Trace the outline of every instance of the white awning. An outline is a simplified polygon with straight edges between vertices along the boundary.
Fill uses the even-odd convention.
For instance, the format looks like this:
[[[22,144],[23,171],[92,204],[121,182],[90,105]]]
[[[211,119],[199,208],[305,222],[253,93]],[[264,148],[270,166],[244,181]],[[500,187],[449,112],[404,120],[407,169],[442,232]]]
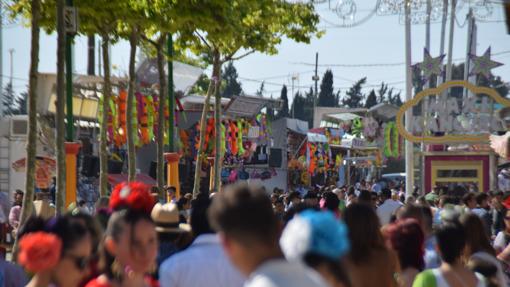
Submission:
[[[329,114],[325,116],[328,117],[328,118],[339,121],[348,121],[360,118],[360,116],[352,113],[338,113],[336,114]]]

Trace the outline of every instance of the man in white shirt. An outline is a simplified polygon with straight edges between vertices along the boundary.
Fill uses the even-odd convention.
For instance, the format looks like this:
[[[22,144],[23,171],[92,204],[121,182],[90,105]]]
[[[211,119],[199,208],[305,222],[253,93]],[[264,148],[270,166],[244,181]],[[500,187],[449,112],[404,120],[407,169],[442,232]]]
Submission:
[[[231,264],[221,246],[219,238],[210,227],[207,218],[207,210],[211,202],[208,196],[202,196],[192,201],[192,209],[190,222],[192,227],[193,233],[197,236],[189,248],[173,255],[163,262],[159,271],[159,281],[161,287],[201,287],[205,286],[212,287],[241,287],[246,278]]]
[[[244,287],[312,287],[327,286],[323,279],[315,272],[301,264],[286,262],[279,244],[280,225],[272,209],[270,199],[262,189],[243,184],[228,187],[226,191],[219,194],[215,197],[208,213],[212,227],[219,232],[223,247],[235,266],[248,278]]]
[[[377,214],[380,220],[381,226],[388,224],[390,221],[391,217],[395,212],[398,209],[402,206],[402,203],[398,201],[393,200],[391,197],[391,190],[387,188],[386,188],[381,191],[381,195],[383,202],[377,209]]]

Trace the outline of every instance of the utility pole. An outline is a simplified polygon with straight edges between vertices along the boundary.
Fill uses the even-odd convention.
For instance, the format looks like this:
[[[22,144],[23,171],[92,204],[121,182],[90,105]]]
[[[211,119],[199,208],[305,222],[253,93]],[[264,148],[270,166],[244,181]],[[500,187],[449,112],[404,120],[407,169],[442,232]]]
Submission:
[[[95,75],[95,38],[94,34],[92,34],[88,36],[88,55],[87,74],[90,75]]]
[[[448,53],[447,58],[446,77],[446,81],[450,81],[452,78],[452,59],[453,49],[455,18],[455,14],[456,0],[451,0],[451,8],[449,34]],[[449,91],[444,91],[447,93],[445,93],[447,96],[448,92]]]
[[[293,75],[292,76],[292,96],[293,100],[292,105],[292,118],[295,118],[295,108],[294,103],[295,99],[294,88],[294,82],[297,78],[297,75],[295,74]]]
[[[101,38],[99,38],[98,41],[98,50],[97,48],[98,54],[98,76],[102,77],[102,50],[101,52],[102,47],[101,42]]]
[[[430,19],[431,15],[432,5],[431,0],[427,0],[427,11],[426,26],[425,45],[425,49],[430,52],[431,25]],[[423,122],[425,123],[427,116],[428,106],[427,101],[422,101],[422,114]],[[421,150],[422,154],[421,159],[421,166],[422,170],[425,170],[425,159],[423,155],[426,150],[426,144],[422,142],[421,145]],[[424,190],[425,186],[425,178],[423,174],[420,175],[421,189],[420,189],[423,193],[428,192]],[[431,84],[431,78],[426,78],[425,89],[430,88]]]
[[[406,78],[406,101],[410,101],[412,98],[412,70],[411,63],[412,65],[411,52],[411,31],[410,8],[411,0],[405,0],[404,4],[405,6],[405,56]],[[412,195],[414,187],[414,147],[413,142],[406,140],[405,143],[405,153],[406,181],[406,198]],[[412,126],[412,109],[407,109],[405,116],[405,127],[407,131],[411,130]]]
[[[440,48],[439,55],[443,55],[444,53],[445,46],[446,26],[448,14],[448,0],[443,0],[443,10],[441,26]],[[437,85],[438,85],[443,82],[442,77],[442,75],[438,75],[437,80]]]
[[[168,63],[167,61],[168,69],[168,96],[169,118],[169,128],[168,132],[169,142],[169,152],[175,152],[175,142],[174,144],[175,138],[174,134],[175,116],[175,99],[173,77],[173,56],[174,52],[173,43],[173,39],[170,33],[167,40],[167,47]]]
[[[66,113],[67,127],[66,140],[69,142],[73,142],[74,134],[73,102],[73,73],[72,69],[73,65],[72,46],[73,39],[76,32],[66,27],[66,35],[65,39],[66,43],[65,55],[66,73],[66,106],[67,110]],[[72,15],[73,0],[66,0],[66,21],[71,21],[75,23],[65,23],[68,24],[76,24],[75,18],[77,15]],[[74,28],[77,29],[76,25]]]
[[[471,61],[470,60],[470,55],[476,54],[476,27],[475,18],[472,9],[470,9],[467,15],[468,27],[468,32],[466,52],[466,56],[464,70],[464,81],[469,81],[469,73],[471,68],[470,65]],[[465,87],[463,97],[466,101],[469,96],[469,91]]]
[[[3,110],[4,110],[3,103],[3,98],[2,94],[3,88],[3,18],[2,14],[3,14],[2,8],[2,4],[0,4],[0,117],[4,115]]]
[[[13,82],[13,55],[15,51],[15,50],[11,48],[10,50],[9,48],[10,60],[10,84],[12,88]]]
[[[318,52],[316,52],[315,70],[315,74],[312,78],[313,81],[315,81],[315,91],[313,99],[313,104],[312,121],[312,125],[316,124],[315,123],[315,111],[317,103],[318,91],[318,83],[319,79],[318,72]],[[313,129],[313,126],[312,127]]]

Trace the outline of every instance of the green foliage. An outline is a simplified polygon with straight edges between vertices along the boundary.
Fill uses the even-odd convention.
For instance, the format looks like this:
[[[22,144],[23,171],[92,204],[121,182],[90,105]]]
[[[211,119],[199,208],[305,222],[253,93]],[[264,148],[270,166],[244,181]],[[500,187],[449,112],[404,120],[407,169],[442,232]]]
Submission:
[[[307,121],[310,127],[314,126],[313,125],[313,108],[314,92],[312,88],[310,87],[309,91],[306,92],[304,96],[299,92],[295,95],[291,110],[292,114],[294,114],[295,118],[300,120]]]
[[[373,88],[367,97],[365,104],[365,108],[369,109],[370,108],[376,105],[377,105],[377,97],[375,91],[374,92]]]
[[[346,93],[345,97],[342,100],[342,105],[351,108],[358,108],[362,107],[362,102],[364,98],[364,95],[361,90],[363,85],[366,83],[366,77],[364,77],[356,82]]]
[[[284,85],[282,88],[281,92],[280,99],[282,102],[282,107],[278,113],[277,118],[282,118],[289,117],[289,108],[288,104],[287,87]]]
[[[2,92],[3,115],[11,115],[16,113],[16,109],[14,105],[15,99],[16,98],[15,93],[12,86],[12,83],[9,82],[5,87]]]
[[[320,87],[320,91],[318,97],[318,106],[323,107],[337,107],[338,105],[338,100],[337,95],[334,94],[333,81],[333,76],[332,71],[328,69],[324,74]]]
[[[255,95],[259,97],[263,97],[263,95],[265,90],[264,81],[263,81],[260,86],[258,90],[257,90],[255,94],[257,94]]]
[[[191,89],[190,93],[195,94],[201,95],[205,95],[207,92],[208,88],[210,84],[210,80],[208,76],[205,74],[201,74],[199,78],[196,83],[195,83]]]
[[[221,76],[223,85],[221,91],[221,96],[225,98],[231,98],[242,95],[243,91],[240,83],[237,81],[238,75],[237,71],[231,60],[223,70]]]
[[[222,56],[222,62],[234,60],[256,51],[263,53],[272,54],[278,53],[276,47],[281,41],[283,36],[299,42],[309,42],[312,37],[321,35],[316,26],[320,22],[312,4],[294,4],[279,0],[235,0],[231,1],[217,0],[197,0],[192,2],[200,7],[201,15],[197,18],[193,10],[189,12],[197,29],[185,28],[180,32],[178,45],[191,48],[197,54],[210,60],[213,51],[218,50]],[[245,55],[235,56],[239,51],[244,51]]]
[[[22,92],[20,94],[16,99],[16,109],[15,114],[20,115],[26,115],[28,111],[27,101],[28,97],[28,92],[26,91]]]

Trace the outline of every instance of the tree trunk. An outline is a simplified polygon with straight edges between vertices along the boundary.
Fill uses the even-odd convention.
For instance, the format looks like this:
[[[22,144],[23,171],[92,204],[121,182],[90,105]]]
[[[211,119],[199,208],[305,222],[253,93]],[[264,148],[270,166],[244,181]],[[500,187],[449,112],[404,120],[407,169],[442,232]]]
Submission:
[[[210,103],[210,99],[212,95],[215,91],[216,86],[216,82],[220,82],[220,56],[218,51],[213,51],[214,55],[212,76],[211,81],[209,85],[201,117],[200,128],[199,141],[199,145],[196,162],[195,171],[193,191],[193,197],[196,198],[200,192],[201,171],[202,167],[202,162],[206,156],[204,152],[205,136],[206,127],[207,115],[209,111]]]
[[[87,72],[88,75],[95,75],[95,38],[94,34],[90,34],[89,36],[88,34],[88,45]]]
[[[214,191],[219,192],[221,184],[221,175],[222,159],[223,157],[221,147],[222,138],[221,119],[221,111],[222,105],[221,107],[220,81],[216,81],[215,86],[215,113],[214,117],[215,117],[216,132],[215,149],[214,172]],[[221,72],[221,62],[220,62],[217,69]]]
[[[127,130],[128,161],[128,181],[134,181],[136,176],[136,159],[134,138],[134,134],[136,131],[133,127],[133,119],[134,99],[134,95],[136,87],[136,77],[135,70],[136,56],[136,52],[138,40],[138,31],[134,27],[129,39],[131,51],[130,49],[129,76],[129,83],[127,99],[127,110],[126,114]]]
[[[65,46],[66,42],[64,15],[65,0],[57,0],[57,31],[58,35],[57,46],[57,88],[56,119],[56,145],[57,169],[56,194],[56,208],[57,214],[62,214],[65,210],[66,175],[65,148],[65,103],[66,99],[65,88]]]
[[[100,130],[100,152],[99,150],[100,158],[100,192],[101,196],[106,196],[108,192],[108,160],[107,137],[108,114],[109,112],[109,103],[111,95],[110,71],[109,48],[109,34],[105,33],[102,36],[103,40],[102,44],[103,60],[104,73],[103,96],[103,103],[102,126]]]
[[[165,57],[164,56],[164,45],[166,36],[161,36],[157,43],[157,64],[159,75],[159,83],[158,120],[157,150],[157,179],[158,189],[160,194],[160,198],[163,199],[165,198],[164,185],[165,174],[164,173],[164,167],[165,163],[164,156],[164,142],[165,120],[165,114],[166,92],[166,80],[164,68]]]
[[[28,138],[27,145],[26,168],[25,193],[20,217],[20,226],[23,226],[32,213],[34,191],[35,187],[35,178],[37,139],[37,114],[36,110],[37,102],[37,95],[36,91],[37,87],[37,79],[39,59],[40,20],[41,16],[40,8],[40,0],[33,0],[31,7],[32,20],[31,37],[31,59],[29,77],[28,113]],[[14,250],[15,256],[17,252],[17,238],[16,240]]]

